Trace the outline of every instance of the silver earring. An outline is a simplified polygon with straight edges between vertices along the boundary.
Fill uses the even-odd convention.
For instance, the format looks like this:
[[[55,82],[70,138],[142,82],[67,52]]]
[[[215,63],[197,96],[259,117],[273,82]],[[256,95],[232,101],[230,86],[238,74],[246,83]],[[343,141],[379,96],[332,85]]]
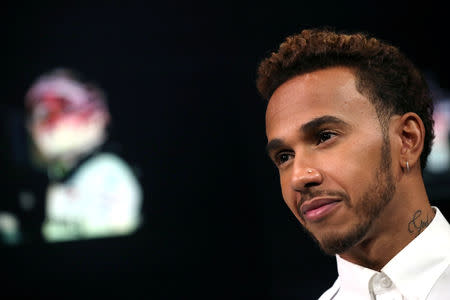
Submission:
[[[406,167],[408,174],[410,170],[409,164],[408,160],[406,163]]]
[[[312,173],[312,170],[310,169],[307,170],[308,173]]]

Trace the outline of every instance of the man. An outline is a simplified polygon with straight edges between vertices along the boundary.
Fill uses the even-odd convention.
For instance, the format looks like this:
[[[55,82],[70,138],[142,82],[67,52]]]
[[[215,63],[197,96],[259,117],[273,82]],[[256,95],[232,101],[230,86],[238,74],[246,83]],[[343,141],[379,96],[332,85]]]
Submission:
[[[26,125],[31,142],[30,153],[33,168],[45,171],[48,177],[42,199],[38,197],[36,191],[29,191],[25,185],[21,187],[16,201],[20,203],[21,210],[38,213],[35,208],[43,201],[44,218],[39,223],[39,233],[46,242],[69,241],[116,236],[129,234],[138,229],[141,224],[142,189],[138,178],[131,167],[108,143],[107,127],[110,121],[110,114],[103,91],[97,86],[81,81],[70,69],[55,69],[38,77],[26,93],[25,100],[27,115]],[[30,228],[29,218],[31,213],[13,215],[4,213],[1,220],[9,226],[1,226],[5,242],[11,240],[17,244],[19,239],[23,242],[38,240],[35,236],[30,234],[36,228]],[[32,176],[22,179],[26,182],[37,180]]]
[[[325,254],[336,255],[338,276],[333,286],[322,295],[319,299],[450,299],[450,226],[438,208],[430,205],[422,177],[433,138],[433,105],[426,82],[416,68],[397,48],[380,40],[361,33],[345,34],[328,30],[312,29],[287,38],[276,52],[261,62],[258,71],[257,87],[262,96],[269,100],[266,113],[267,152],[279,170],[283,198],[296,218],[318,243]]]

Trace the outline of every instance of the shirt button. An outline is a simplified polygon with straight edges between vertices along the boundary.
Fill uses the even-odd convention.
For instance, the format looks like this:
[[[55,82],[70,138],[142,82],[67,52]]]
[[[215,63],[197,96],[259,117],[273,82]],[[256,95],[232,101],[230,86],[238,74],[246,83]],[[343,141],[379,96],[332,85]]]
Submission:
[[[387,276],[384,275],[381,277],[380,284],[383,288],[388,288],[392,286],[392,282]]]

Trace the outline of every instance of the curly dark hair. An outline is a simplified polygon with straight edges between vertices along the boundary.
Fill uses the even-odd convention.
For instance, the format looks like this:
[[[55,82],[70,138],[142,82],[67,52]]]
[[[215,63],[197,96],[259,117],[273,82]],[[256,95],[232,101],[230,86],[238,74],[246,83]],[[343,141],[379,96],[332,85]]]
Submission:
[[[329,67],[340,66],[348,67],[353,70],[356,78],[356,87],[359,92],[367,96],[376,109],[385,139],[387,135],[388,121],[391,116],[396,114],[401,115],[408,112],[416,112],[424,123],[425,130],[424,147],[420,157],[421,169],[425,168],[434,138],[433,103],[428,85],[423,75],[413,63],[396,47],[386,42],[361,32],[355,33],[344,33],[333,31],[329,29],[305,29],[299,34],[290,36],[280,45],[279,49],[261,62],[257,71],[257,88],[262,97],[269,100],[276,89],[285,82],[296,76]]]

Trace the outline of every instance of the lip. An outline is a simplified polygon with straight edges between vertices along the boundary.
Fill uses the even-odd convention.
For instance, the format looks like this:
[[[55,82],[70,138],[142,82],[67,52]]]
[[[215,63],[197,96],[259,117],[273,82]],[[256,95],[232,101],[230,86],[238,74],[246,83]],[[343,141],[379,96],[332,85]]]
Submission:
[[[304,203],[300,207],[300,211],[303,216],[307,220],[311,222],[316,222],[321,220],[330,214],[336,209],[338,208],[338,204],[342,201],[340,199],[332,198],[314,198]]]

